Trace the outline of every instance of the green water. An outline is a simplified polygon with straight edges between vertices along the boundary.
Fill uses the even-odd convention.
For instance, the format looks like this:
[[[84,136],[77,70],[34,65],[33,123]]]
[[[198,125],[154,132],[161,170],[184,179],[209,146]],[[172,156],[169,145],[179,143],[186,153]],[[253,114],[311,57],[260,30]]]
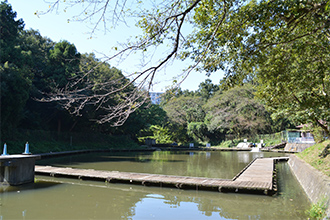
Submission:
[[[277,164],[279,184],[279,191],[277,195],[273,196],[210,192],[206,191],[186,190],[156,187],[148,187],[126,184],[117,184],[40,176],[36,176],[36,183],[18,187],[10,187],[2,186],[0,196],[0,219],[306,219],[305,210],[309,208],[310,204],[302,189],[293,176],[286,162]],[[129,154],[102,154],[84,155],[41,161],[37,163],[51,165],[135,172],[157,173],[187,176],[191,175],[224,178],[232,178],[256,156],[277,156],[277,155],[243,152],[196,152],[192,153],[154,152],[153,153]]]

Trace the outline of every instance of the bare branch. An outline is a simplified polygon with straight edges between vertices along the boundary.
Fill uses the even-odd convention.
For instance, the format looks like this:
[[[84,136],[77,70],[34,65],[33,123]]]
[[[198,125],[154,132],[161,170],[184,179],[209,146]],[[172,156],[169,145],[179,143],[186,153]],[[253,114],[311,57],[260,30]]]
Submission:
[[[119,126],[123,124],[132,112],[133,112],[148,100],[148,92],[151,88],[155,79],[157,72],[163,67],[172,59],[174,59],[180,48],[180,44],[185,41],[182,28],[187,19],[188,14],[191,13],[201,0],[195,0],[185,8],[181,9],[179,1],[174,4],[177,8],[172,6],[170,13],[163,17],[157,13],[154,18],[155,23],[147,24],[154,29],[138,42],[127,46],[110,56],[106,57],[103,62],[108,62],[112,60],[134,52],[143,52],[148,47],[160,45],[164,39],[172,43],[171,51],[155,65],[150,66],[141,71],[130,74],[133,78],[125,83],[118,87],[118,82],[124,79],[110,79],[106,82],[100,83],[96,83],[89,80],[89,77],[100,64],[97,65],[88,71],[82,74],[80,78],[69,84],[64,88],[53,88],[53,93],[47,94],[49,98],[44,98],[43,101],[56,101],[73,114],[80,115],[86,106],[90,105],[94,106],[96,110],[106,112],[101,118],[96,120],[99,123],[110,122],[112,126]],[[101,22],[105,22],[106,13],[109,8],[110,0],[105,0],[102,7],[97,7],[95,1],[86,1],[87,7],[86,6],[83,13],[87,12],[89,7],[94,3],[94,8],[93,13],[89,13],[83,20],[90,19],[97,14],[98,18],[91,33],[92,35]],[[223,17],[219,22],[205,51],[199,59],[198,63],[190,68],[186,77],[198,64],[206,54],[210,44],[214,39],[219,27],[224,20],[226,13],[224,13]],[[120,19],[126,0],[121,4],[116,0],[114,7],[117,21]],[[113,105],[108,104],[111,99],[116,99],[117,103]],[[167,36],[169,30],[175,34],[174,38]],[[58,5],[60,1],[56,1],[54,4]],[[130,91],[126,89],[135,88]],[[85,86],[81,87],[82,83]]]

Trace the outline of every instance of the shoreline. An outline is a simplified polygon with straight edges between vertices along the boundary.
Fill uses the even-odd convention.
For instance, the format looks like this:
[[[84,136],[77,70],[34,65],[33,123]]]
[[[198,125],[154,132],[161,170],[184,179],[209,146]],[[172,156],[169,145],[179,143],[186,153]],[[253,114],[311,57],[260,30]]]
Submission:
[[[306,162],[299,158],[295,155],[290,155],[290,158],[288,162],[291,170],[304,190],[311,202],[315,204],[323,200],[324,199],[327,207],[326,214],[327,218],[330,218],[330,178],[316,169]]]

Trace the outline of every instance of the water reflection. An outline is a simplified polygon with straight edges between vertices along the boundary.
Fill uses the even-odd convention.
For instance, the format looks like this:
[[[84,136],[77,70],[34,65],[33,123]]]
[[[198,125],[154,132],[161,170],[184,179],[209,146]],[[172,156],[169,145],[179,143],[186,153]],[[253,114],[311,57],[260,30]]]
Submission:
[[[0,219],[135,219],[260,219],[306,219],[304,211],[309,208],[309,202],[298,183],[291,173],[289,166],[285,163],[278,163],[279,193],[274,196],[252,195],[176,189],[156,187],[145,187],[137,185],[117,184],[40,176],[36,176],[37,182],[28,186],[11,188],[12,190],[3,190],[0,194]],[[113,169],[111,163],[127,165],[127,157],[136,167],[139,163],[135,161],[139,159],[144,166],[163,167],[159,170],[169,169],[167,163],[175,164],[176,169],[184,169],[187,174],[191,174],[207,172],[217,175],[217,169],[233,171],[232,166],[236,166],[250,162],[256,155],[248,152],[241,152],[237,154],[230,152],[194,152],[193,157],[187,152],[183,154],[162,153],[135,155],[99,155],[94,157],[102,158],[99,165]],[[71,162],[57,161],[52,163],[66,166],[71,163],[77,166],[96,166],[97,162],[86,159],[90,162],[83,163],[81,159],[71,157]],[[118,160],[121,156],[125,160]],[[112,162],[106,162],[109,158]]]
[[[0,184],[0,193],[5,193],[16,192],[20,193],[21,191],[34,190],[42,189],[46,188],[53,187],[57,186],[59,183],[44,181],[38,181],[35,183],[25,184],[21,186],[11,186],[7,184]]]
[[[37,161],[38,164],[57,166],[80,168],[127,172],[149,173],[171,175],[190,176],[216,178],[231,179],[238,173],[251,161],[257,157],[263,157],[278,156],[278,153],[268,153],[258,152],[254,153],[248,152],[184,152],[159,151],[154,152],[132,153],[100,154],[80,155],[41,161]]]
[[[249,163],[250,159],[250,155],[249,152],[238,152],[237,156],[238,158],[238,162],[243,163]]]
[[[88,181],[82,181],[70,179],[46,177],[37,177],[45,181],[58,183],[57,187],[51,187],[46,189],[33,191],[27,190],[23,190],[19,193],[0,193],[1,198],[0,215],[4,219],[22,219],[24,214],[24,219],[306,219],[304,212],[309,206],[308,201],[295,180],[292,176],[286,163],[280,163],[278,169],[281,174],[279,178],[285,180],[285,184],[280,185],[280,194],[273,197],[257,195],[250,195],[189,190],[184,190],[155,187],[146,187],[133,185],[119,184],[112,184]]]

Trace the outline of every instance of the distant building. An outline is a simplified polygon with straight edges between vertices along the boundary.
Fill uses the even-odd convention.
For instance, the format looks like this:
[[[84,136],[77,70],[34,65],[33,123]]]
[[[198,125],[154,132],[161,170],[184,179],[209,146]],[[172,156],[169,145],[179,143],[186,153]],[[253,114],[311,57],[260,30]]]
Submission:
[[[291,131],[286,131],[282,132],[282,137],[285,142],[286,140],[286,145],[284,149],[285,151],[289,151],[300,152],[306,149],[315,144],[315,142],[314,138],[312,134],[309,130],[289,130]]]
[[[281,134],[283,134],[283,139],[288,143],[308,144],[315,144],[315,141],[313,136],[311,132],[307,130],[292,130],[288,131],[285,131]]]
[[[154,104],[160,104],[161,100],[161,94],[162,96],[163,92],[149,92],[150,97],[151,99],[151,103]]]

